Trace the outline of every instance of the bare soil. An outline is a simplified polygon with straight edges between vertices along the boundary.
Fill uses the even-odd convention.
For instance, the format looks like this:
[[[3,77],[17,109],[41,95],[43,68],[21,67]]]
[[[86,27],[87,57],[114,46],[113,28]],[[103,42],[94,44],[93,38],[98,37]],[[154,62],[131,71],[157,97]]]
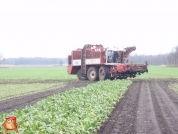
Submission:
[[[58,93],[63,92],[75,87],[82,87],[86,86],[91,83],[93,82],[87,81],[81,81],[75,80],[71,80],[69,81],[64,81],[66,82],[66,86],[56,89],[52,90],[49,90],[42,92],[35,93],[27,95],[22,96],[9,99],[1,101],[0,102],[0,112],[7,113],[12,111],[16,109],[21,109],[25,107],[26,106],[33,105],[38,101],[42,99],[46,98],[50,96]]]
[[[98,134],[178,134],[178,96],[175,92],[168,88],[169,83],[173,83],[178,81],[169,79],[165,80],[134,80],[133,83],[130,88],[126,94],[120,101],[116,106],[109,117],[109,118],[97,133]]]

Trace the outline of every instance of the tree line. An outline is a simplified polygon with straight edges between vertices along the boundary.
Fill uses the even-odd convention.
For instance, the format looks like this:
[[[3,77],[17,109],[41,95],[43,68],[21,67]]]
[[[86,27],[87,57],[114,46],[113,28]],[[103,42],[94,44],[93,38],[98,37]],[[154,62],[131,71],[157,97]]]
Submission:
[[[174,47],[171,52],[166,54],[150,55],[139,55],[137,54],[129,56],[128,61],[134,63],[145,63],[146,60],[148,63],[148,65],[161,65],[174,66],[178,66],[178,46]],[[61,65],[68,64],[67,58],[41,58],[43,57],[27,58],[22,57],[20,58],[2,58],[2,54],[1,57],[0,64],[20,65]]]
[[[12,65],[62,65],[67,64],[67,58],[44,58],[40,57],[28,58],[20,57],[22,58],[4,58],[1,62],[1,64]]]
[[[129,57],[129,61],[133,62],[134,63],[144,63],[146,60],[148,63],[148,65],[161,65],[174,66],[178,66],[178,46],[174,47],[176,48],[173,48],[171,52],[166,54],[150,55],[138,55],[136,54]]]
[[[178,47],[177,45],[174,49],[173,47],[173,51],[167,56],[167,61],[168,65],[176,66],[174,65],[178,66]]]

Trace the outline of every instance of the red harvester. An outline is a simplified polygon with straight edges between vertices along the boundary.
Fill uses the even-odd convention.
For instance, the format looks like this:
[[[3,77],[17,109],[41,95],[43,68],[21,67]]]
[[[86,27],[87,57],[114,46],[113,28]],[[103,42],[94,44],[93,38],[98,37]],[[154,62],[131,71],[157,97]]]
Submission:
[[[109,79],[113,80],[114,79],[125,79],[128,77],[132,78],[136,77],[136,74],[140,74],[146,72],[148,72],[147,66],[147,62],[144,63],[146,64],[138,64],[128,63],[127,57],[128,57],[131,52],[136,50],[136,47],[127,47],[123,49],[112,48],[114,49],[105,48],[101,45],[95,45],[87,44],[83,46],[83,49],[79,49],[75,50],[72,51],[71,55],[68,56],[68,74],[77,74],[78,79],[81,80],[88,80],[92,81]]]

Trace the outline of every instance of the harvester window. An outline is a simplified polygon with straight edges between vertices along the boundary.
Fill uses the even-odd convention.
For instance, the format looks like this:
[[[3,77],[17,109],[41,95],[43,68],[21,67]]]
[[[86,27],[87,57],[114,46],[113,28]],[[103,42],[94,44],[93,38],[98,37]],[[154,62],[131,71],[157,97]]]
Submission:
[[[72,61],[71,62],[72,59],[70,54],[68,57],[68,65],[71,65]]]
[[[109,50],[107,52],[107,62],[110,63],[118,63],[118,57],[119,59],[118,55],[118,52],[117,51]]]
[[[116,51],[114,51],[113,57],[113,61],[114,63],[118,63],[118,52]]]
[[[108,50],[107,53],[107,61],[108,63],[112,63],[113,61],[113,54],[112,50]]]

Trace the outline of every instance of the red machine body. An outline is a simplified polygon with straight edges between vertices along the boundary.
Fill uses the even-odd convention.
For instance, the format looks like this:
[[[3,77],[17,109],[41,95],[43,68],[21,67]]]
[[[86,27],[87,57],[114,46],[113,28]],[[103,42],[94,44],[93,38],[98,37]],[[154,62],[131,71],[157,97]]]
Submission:
[[[87,44],[81,49],[73,50],[71,54],[71,55],[68,56],[68,74],[77,74],[79,80],[85,80],[89,79],[91,81],[101,80],[110,79],[125,79],[128,77],[135,77],[137,73],[138,74],[145,73],[143,72],[148,72],[147,66],[147,62],[144,64],[136,64],[130,63],[126,60],[131,52],[136,50],[136,46],[131,47],[127,47],[123,49],[113,48],[105,48],[101,45],[97,45]]]

